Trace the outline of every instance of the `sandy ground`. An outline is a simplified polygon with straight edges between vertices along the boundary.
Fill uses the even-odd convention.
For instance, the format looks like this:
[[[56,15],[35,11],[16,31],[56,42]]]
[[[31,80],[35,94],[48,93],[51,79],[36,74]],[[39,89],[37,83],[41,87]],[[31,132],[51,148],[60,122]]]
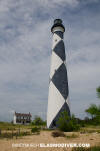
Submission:
[[[21,144],[19,143],[28,144],[35,144],[46,143],[44,144],[51,143],[90,143],[91,146],[98,145],[100,145],[100,133],[90,133],[82,134],[79,132],[75,132],[73,133],[77,135],[77,138],[58,137],[55,138],[51,136],[52,131],[41,131],[39,135],[34,135],[26,136],[21,138],[15,139],[17,138],[11,139],[0,139],[0,151],[71,151],[71,148],[65,147],[67,148],[49,148],[51,147],[47,148],[33,147],[12,147],[12,144]],[[72,132],[68,133],[64,133],[68,136],[72,135]]]

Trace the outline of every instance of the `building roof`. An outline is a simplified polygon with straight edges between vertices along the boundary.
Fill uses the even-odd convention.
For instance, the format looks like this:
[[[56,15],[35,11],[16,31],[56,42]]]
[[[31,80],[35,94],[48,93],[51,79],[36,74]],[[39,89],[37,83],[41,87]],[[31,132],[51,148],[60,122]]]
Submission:
[[[31,115],[30,112],[28,114],[24,113],[19,113],[15,112],[15,115],[18,116],[31,117],[33,116]]]

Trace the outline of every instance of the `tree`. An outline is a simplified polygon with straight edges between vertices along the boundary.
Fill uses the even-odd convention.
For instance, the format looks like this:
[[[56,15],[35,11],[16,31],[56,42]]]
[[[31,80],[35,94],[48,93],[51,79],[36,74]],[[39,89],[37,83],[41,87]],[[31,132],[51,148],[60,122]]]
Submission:
[[[96,124],[100,124],[100,105],[98,106],[94,104],[91,104],[89,108],[84,111],[87,112],[92,118],[92,120],[90,119],[92,121],[92,125],[94,122]],[[96,87],[96,90],[98,98],[100,98],[100,85],[97,89]]]
[[[92,118],[91,123],[91,124],[95,125],[93,124],[97,125],[100,124],[100,105],[98,106],[97,106],[94,104],[93,104],[86,110],[85,111],[89,114],[90,114]]]
[[[35,117],[32,123],[34,125],[40,126],[41,125],[46,125],[46,122],[42,120],[42,118],[38,116],[35,116]]]
[[[97,88],[96,89],[98,98],[100,98],[100,86]]]
[[[99,106],[98,108],[95,104],[91,104],[91,105],[88,109],[84,110],[89,114],[90,114],[92,118],[96,117],[98,115],[99,111]]]

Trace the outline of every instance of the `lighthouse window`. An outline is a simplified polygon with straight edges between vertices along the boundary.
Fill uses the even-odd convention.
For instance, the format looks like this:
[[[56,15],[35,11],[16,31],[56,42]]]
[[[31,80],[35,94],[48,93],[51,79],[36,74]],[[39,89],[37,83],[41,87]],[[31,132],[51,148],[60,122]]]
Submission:
[[[57,42],[57,39],[55,39],[55,42]]]

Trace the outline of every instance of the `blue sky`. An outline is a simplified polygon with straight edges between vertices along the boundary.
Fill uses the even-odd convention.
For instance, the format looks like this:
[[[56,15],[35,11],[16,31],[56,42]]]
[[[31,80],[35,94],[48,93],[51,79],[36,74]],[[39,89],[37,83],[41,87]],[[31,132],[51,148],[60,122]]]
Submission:
[[[11,121],[12,117],[14,111],[21,112],[31,112],[33,116],[35,115],[39,115],[45,119],[46,119],[49,79],[51,52],[52,39],[52,35],[50,30],[52,25],[55,18],[62,18],[66,31],[64,37],[65,44],[66,50],[66,58],[67,64],[69,85],[70,101],[71,112],[75,114],[78,117],[82,118],[86,116],[84,110],[89,107],[91,103],[100,104],[100,100],[96,97],[96,89],[100,84],[100,1],[98,0],[35,0],[0,0],[0,121]]]

